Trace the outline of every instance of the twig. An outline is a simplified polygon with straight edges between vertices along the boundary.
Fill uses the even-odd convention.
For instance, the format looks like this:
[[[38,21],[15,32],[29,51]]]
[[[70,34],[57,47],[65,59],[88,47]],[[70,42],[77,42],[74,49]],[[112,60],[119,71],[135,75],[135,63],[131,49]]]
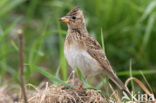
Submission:
[[[19,62],[20,66],[19,64],[20,79],[20,83],[23,97],[24,97],[24,102],[27,103],[28,103],[27,100],[26,92],[24,84],[24,77],[23,73],[24,69],[24,43],[23,36],[23,32],[20,28],[18,31],[19,39]]]

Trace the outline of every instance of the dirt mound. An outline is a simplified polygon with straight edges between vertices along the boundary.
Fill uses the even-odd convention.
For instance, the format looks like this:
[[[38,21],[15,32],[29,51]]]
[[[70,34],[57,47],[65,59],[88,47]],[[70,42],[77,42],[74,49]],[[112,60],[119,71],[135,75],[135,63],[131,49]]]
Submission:
[[[107,103],[105,98],[102,97],[98,91],[91,89],[87,89],[83,88],[83,86],[80,81],[78,82],[77,82],[76,86],[78,87],[76,88],[71,88],[60,85],[53,85],[49,86],[47,82],[45,86],[45,87],[41,89],[36,87],[34,92],[31,91],[28,96],[28,102],[31,103]]]

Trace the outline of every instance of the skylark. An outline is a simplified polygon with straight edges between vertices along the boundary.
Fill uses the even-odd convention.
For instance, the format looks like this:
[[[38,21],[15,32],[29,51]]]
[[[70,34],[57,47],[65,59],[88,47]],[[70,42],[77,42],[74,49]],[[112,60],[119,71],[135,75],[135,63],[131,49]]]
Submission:
[[[103,50],[98,42],[92,37],[89,34],[86,28],[85,20],[82,12],[79,7],[75,7],[65,16],[59,19],[59,20],[64,22],[67,23],[68,29],[68,33],[65,40],[64,49],[64,53],[68,63],[72,68],[75,71],[77,66],[85,76],[89,77],[97,75],[101,73],[108,76],[120,89],[122,89],[126,90],[126,88],[122,82],[117,76],[113,70],[107,58],[104,54]]]

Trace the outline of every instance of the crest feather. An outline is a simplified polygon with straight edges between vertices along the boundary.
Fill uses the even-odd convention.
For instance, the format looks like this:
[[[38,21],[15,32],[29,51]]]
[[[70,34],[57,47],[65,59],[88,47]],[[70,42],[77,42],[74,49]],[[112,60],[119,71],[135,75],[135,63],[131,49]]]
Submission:
[[[80,7],[74,7],[71,11],[67,13],[67,16],[72,16],[77,15],[77,14],[80,9]]]

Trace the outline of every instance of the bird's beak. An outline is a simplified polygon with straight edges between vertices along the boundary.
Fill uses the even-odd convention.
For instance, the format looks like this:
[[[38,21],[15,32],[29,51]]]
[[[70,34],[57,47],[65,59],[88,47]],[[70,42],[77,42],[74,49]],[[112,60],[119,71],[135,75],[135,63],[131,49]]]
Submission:
[[[69,23],[69,19],[67,17],[63,17],[58,20],[61,21],[62,21],[66,23]]]

